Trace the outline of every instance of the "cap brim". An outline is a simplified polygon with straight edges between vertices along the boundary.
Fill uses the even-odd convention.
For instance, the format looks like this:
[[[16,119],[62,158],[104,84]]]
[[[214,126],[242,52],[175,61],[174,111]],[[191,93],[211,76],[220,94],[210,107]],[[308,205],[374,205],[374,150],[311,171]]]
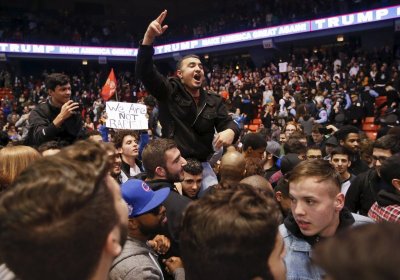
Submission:
[[[168,196],[170,192],[170,189],[167,187],[156,191],[154,191],[154,195],[152,199],[138,212],[137,213],[136,212],[134,216],[138,216],[143,214],[157,207],[165,201]]]

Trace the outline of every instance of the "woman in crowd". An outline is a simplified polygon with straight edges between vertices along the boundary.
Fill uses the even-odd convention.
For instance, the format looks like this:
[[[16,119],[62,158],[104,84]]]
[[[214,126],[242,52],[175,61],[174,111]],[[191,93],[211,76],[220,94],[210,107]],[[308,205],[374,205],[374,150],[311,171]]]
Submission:
[[[20,145],[21,146],[8,146],[0,150],[0,192],[5,191],[14,181],[19,174],[30,164],[37,159],[41,157],[40,153],[33,148],[32,147]]]

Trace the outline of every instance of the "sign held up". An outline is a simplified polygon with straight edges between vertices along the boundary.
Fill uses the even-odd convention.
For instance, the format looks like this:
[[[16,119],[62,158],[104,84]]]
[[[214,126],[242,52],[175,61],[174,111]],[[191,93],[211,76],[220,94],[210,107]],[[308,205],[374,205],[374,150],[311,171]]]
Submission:
[[[142,104],[135,103],[117,102],[111,101],[106,103],[106,112],[107,114],[106,127],[118,129],[124,129],[137,130],[148,129],[148,121],[146,115],[147,111],[146,106]]]

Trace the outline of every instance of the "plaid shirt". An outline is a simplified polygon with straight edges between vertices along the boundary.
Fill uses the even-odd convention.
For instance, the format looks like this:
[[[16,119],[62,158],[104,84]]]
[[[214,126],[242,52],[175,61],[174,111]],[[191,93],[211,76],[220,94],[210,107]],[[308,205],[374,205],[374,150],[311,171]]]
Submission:
[[[376,202],[375,202],[370,209],[367,215],[375,221],[378,222],[386,221],[396,223],[400,223],[400,205],[396,204],[385,206],[381,206]]]

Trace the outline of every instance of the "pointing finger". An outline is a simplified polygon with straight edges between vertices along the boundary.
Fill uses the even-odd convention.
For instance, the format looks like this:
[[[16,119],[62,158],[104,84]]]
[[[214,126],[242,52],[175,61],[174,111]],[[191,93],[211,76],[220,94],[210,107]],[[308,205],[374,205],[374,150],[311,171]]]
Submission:
[[[167,10],[164,10],[158,17],[156,20],[158,23],[162,24],[162,23],[164,20],[167,14]]]

